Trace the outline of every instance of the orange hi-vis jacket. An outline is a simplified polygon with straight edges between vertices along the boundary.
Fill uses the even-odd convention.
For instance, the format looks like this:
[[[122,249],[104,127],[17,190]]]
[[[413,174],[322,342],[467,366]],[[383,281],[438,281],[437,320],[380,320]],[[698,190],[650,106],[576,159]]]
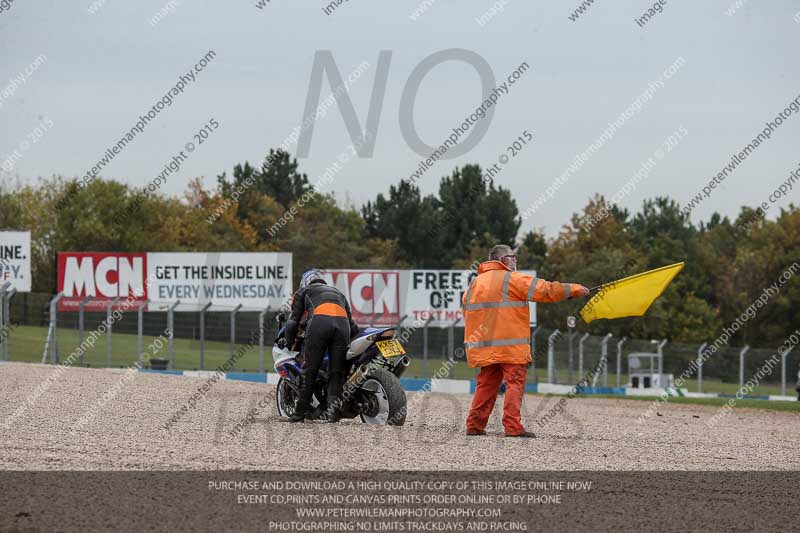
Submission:
[[[544,302],[557,302],[565,300],[571,295],[570,283],[550,282],[511,270],[500,261],[491,260],[479,265],[478,275],[473,281],[462,300],[465,322],[465,342],[469,367],[482,367],[497,363],[524,364],[531,362],[529,301]]]

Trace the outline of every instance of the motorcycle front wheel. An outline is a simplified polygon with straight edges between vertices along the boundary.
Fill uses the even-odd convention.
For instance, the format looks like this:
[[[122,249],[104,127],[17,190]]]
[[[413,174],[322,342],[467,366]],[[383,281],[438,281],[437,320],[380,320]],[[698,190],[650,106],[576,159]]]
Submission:
[[[294,414],[298,399],[298,397],[294,390],[290,387],[288,381],[285,377],[281,377],[278,381],[276,395],[276,403],[279,416],[287,418]]]
[[[277,385],[276,398],[277,409],[279,416],[287,418],[295,413],[299,397],[295,390],[291,387],[287,378],[281,377]],[[312,411],[306,414],[307,418],[313,419],[313,415],[320,405],[316,392],[312,398],[311,405]]]

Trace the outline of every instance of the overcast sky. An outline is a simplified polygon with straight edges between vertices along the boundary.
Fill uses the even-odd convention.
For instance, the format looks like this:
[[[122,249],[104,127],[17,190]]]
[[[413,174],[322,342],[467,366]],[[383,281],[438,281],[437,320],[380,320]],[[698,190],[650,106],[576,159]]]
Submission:
[[[668,67],[681,57],[686,62],[535,214],[524,222],[523,230],[542,226],[551,237],[596,191],[611,196],[682,126],[688,133],[621,204],[635,210],[645,197],[667,194],[684,204],[800,93],[800,28],[799,1],[750,1],[730,16],[726,12],[733,0],[694,2],[669,0],[661,13],[641,27],[635,22],[652,2],[598,0],[574,23],[568,16],[579,2],[476,1],[426,0],[431,6],[414,21],[409,17],[419,2],[348,0],[327,16],[317,0],[273,0],[260,10],[254,0],[230,2],[173,0],[174,9],[154,26],[148,22],[171,3],[161,0],[14,1],[0,15],[0,165],[15,149],[22,154],[5,178],[28,180],[51,175],[82,176],[210,49],[217,56],[177,98],[101,172],[103,176],[142,186],[151,181],[212,117],[221,125],[162,188],[167,194],[182,195],[190,178],[203,175],[207,186],[215,186],[215,176],[240,161],[260,164],[269,147],[279,145],[302,120],[316,50],[331,50],[343,77],[366,61],[370,66],[348,91],[360,122],[365,124],[381,49],[393,51],[373,157],[348,160],[330,187],[341,201],[359,206],[415,170],[421,157],[402,138],[399,116],[402,91],[413,69],[430,54],[453,47],[474,51],[488,62],[499,84],[523,61],[532,67],[499,101],[485,137],[466,155],[437,162],[419,182],[424,192],[436,192],[439,178],[467,162],[490,166],[525,129],[535,140],[505,165],[495,181],[511,190],[522,212]],[[760,203],[800,165],[800,114],[786,120],[692,215],[695,222],[715,211],[735,215],[740,205]],[[431,145],[441,143],[481,101],[481,83],[475,68],[463,62],[448,62],[435,67],[423,81],[415,102],[414,122],[421,138]],[[352,142],[339,109],[333,106],[314,128],[309,157],[299,160],[313,182]],[[21,149],[28,134],[47,118],[53,124],[36,143]],[[41,53],[47,57],[20,87],[12,84]],[[504,2],[503,9],[481,26],[475,19]],[[322,98],[331,91],[326,78]]]

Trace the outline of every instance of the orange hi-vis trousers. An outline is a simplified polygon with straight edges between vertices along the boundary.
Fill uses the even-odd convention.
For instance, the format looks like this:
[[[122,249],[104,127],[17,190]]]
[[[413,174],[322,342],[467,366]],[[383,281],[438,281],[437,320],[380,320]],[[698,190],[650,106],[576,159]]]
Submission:
[[[477,377],[477,384],[471,408],[466,423],[468,433],[484,431],[494,407],[502,382],[506,381],[506,387],[502,421],[506,435],[518,435],[525,432],[521,419],[521,408],[527,376],[527,364],[520,364],[497,363],[482,367]]]

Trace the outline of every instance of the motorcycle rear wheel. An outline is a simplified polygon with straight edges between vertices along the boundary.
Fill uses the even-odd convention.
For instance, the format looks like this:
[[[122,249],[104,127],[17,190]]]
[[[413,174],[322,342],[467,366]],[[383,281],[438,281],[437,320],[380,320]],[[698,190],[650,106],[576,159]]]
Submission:
[[[401,426],[405,423],[407,412],[407,406],[406,395],[398,378],[392,373],[382,368],[375,368],[370,370],[367,378],[361,386],[360,391],[372,405],[370,411],[360,415],[362,422],[371,425],[384,425]]]

